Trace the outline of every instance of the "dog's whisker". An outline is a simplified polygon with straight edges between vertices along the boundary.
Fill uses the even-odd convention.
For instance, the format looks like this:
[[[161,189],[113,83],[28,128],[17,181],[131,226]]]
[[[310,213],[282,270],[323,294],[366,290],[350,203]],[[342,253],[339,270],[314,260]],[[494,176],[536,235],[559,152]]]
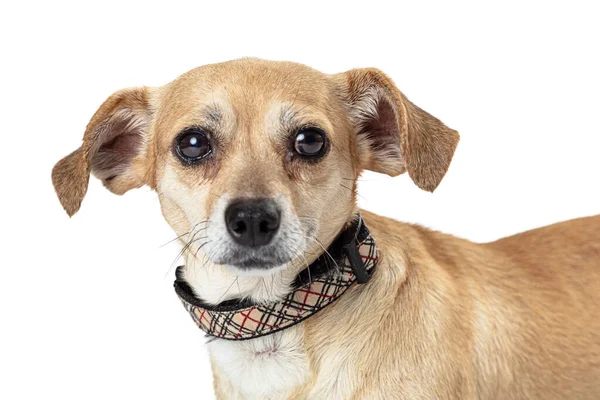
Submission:
[[[313,283],[312,282],[311,273],[310,269],[310,265],[308,261],[305,256],[305,252],[304,251],[300,253],[300,255],[304,261],[304,264],[307,269],[309,277],[309,282]]]
[[[238,281],[239,277],[238,275],[235,279],[223,294],[216,302],[216,304],[219,304],[221,301],[226,295],[234,284]]]
[[[366,200],[366,198],[358,193],[356,190],[346,186],[340,183],[339,184],[340,186],[348,190],[352,193],[365,200]]]
[[[264,279],[264,277],[262,277],[261,276],[260,281],[262,284],[266,294],[267,291],[268,292]]]
[[[313,237],[302,235],[306,238],[310,240],[312,240],[320,246],[324,252],[333,262],[338,270],[340,269],[340,268],[336,261],[329,252],[316,237]]]
[[[210,260],[208,257],[207,253],[205,251],[204,256],[202,261],[202,265],[201,268],[204,268]]]
[[[294,252],[293,256],[297,256],[301,257],[304,261],[303,265],[307,270],[309,277],[309,285],[312,284],[312,278],[311,274],[310,265],[305,255],[306,255],[307,251],[305,251],[298,246],[296,246],[295,249],[293,247]],[[300,237],[309,238],[304,235],[302,235],[300,231],[294,231],[291,233],[297,235]],[[298,258],[297,262],[301,265],[302,265],[302,263]],[[298,267],[297,266],[292,264],[293,269],[294,268]]]
[[[203,220],[194,225],[189,231],[184,233],[169,241],[160,246],[160,248],[161,248],[183,237],[184,236],[189,234],[195,230],[199,225],[204,224],[204,229],[209,225],[206,225],[210,222],[207,218],[206,220]]]
[[[198,253],[202,248],[203,247],[207,244],[211,242],[210,240],[208,241],[207,241],[198,246],[198,249],[197,247],[195,254],[194,252],[194,257],[195,259]]]
[[[242,297],[241,287],[240,289],[239,279],[236,279],[238,291],[238,294],[240,298],[241,300],[243,296]]]
[[[351,178],[341,177],[342,180],[353,182],[373,182],[373,180],[371,179],[365,179],[364,177],[360,176],[356,178]]]
[[[308,273],[309,279],[309,284],[312,284],[312,280],[310,268],[310,265],[304,254],[304,252],[303,252],[299,255],[304,259],[304,263],[306,267]]]
[[[192,231],[187,231],[189,232],[186,232],[169,241],[165,243],[158,247],[160,247],[160,248],[164,247],[173,242],[181,238],[186,235],[187,235]]]
[[[193,234],[192,238],[186,243],[178,254],[173,261],[167,271],[165,275],[165,278],[169,275],[175,265],[181,256],[184,255],[187,250],[196,242],[203,239],[204,239],[208,238],[205,236],[197,238],[195,236],[201,231],[199,231]]]

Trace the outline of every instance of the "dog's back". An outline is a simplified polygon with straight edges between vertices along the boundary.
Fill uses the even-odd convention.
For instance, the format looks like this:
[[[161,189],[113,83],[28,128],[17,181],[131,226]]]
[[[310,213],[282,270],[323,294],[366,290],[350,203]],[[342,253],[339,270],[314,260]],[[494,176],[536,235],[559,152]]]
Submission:
[[[529,231],[480,246],[484,252],[492,252],[481,265],[472,265],[479,272],[473,274],[482,287],[474,288],[477,306],[486,311],[476,321],[476,355],[483,374],[479,376],[478,387],[490,398],[599,399],[600,392],[600,216],[577,219]]]

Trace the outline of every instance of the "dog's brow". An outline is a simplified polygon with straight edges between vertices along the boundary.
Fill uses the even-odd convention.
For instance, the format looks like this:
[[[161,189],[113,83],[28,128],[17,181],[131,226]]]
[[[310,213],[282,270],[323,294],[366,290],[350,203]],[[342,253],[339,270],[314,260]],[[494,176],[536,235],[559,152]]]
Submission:
[[[282,109],[280,116],[280,123],[284,126],[289,126],[291,123],[296,113],[296,112],[293,111],[291,106],[287,106]]]
[[[282,127],[286,129],[295,129],[308,125],[325,129],[327,126],[327,119],[319,112],[308,104],[293,104],[282,105],[279,116],[279,121]]]
[[[301,106],[294,109],[294,105],[292,103],[291,105],[287,105],[282,108],[280,116],[280,123],[284,126],[292,126],[295,124],[296,120],[299,115],[307,106]]]
[[[208,122],[217,125],[221,122],[222,116],[221,110],[215,105],[214,105],[206,107],[203,111],[203,113]]]

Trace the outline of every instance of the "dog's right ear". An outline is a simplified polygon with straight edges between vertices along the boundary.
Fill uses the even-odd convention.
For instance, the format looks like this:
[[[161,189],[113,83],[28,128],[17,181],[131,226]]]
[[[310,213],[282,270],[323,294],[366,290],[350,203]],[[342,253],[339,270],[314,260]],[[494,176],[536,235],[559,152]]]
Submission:
[[[122,194],[131,189],[147,184],[149,175],[146,148],[152,111],[150,101],[149,88],[143,87],[122,90],[115,93],[104,102],[93,116],[85,131],[81,147],[58,162],[52,170],[52,181],[61,204],[70,216],[77,212],[87,191],[90,173],[102,180],[104,185],[115,194]]]

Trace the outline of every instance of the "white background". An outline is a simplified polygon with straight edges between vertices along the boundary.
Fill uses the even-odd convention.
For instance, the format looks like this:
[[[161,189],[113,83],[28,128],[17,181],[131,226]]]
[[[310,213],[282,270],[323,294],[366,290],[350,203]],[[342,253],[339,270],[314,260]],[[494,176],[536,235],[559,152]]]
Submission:
[[[434,194],[422,192],[404,175],[394,179],[367,173],[360,183],[360,205],[381,214],[420,224],[480,242],[563,220],[600,213],[599,112],[600,108],[599,13],[590,2],[555,6],[550,2],[509,4],[404,2],[311,2],[306,0],[290,2],[222,4],[216,1],[186,4],[170,1],[161,6],[120,2],[3,2],[0,11],[0,98],[1,102],[0,195],[0,399],[131,399],[212,398],[212,378],[201,332],[191,322],[172,291],[173,272],[170,268],[179,250],[176,245],[159,247],[176,236],[162,219],[156,194],[144,188],[119,197],[111,194],[93,179],[82,208],[74,218],[67,218],[54,194],[49,174],[54,163],[79,145],[86,123],[103,100],[118,88],[139,85],[160,86],[195,66],[247,56],[302,62],[328,73],[372,65],[388,73],[411,100],[460,132],[461,141],[446,179]]]

